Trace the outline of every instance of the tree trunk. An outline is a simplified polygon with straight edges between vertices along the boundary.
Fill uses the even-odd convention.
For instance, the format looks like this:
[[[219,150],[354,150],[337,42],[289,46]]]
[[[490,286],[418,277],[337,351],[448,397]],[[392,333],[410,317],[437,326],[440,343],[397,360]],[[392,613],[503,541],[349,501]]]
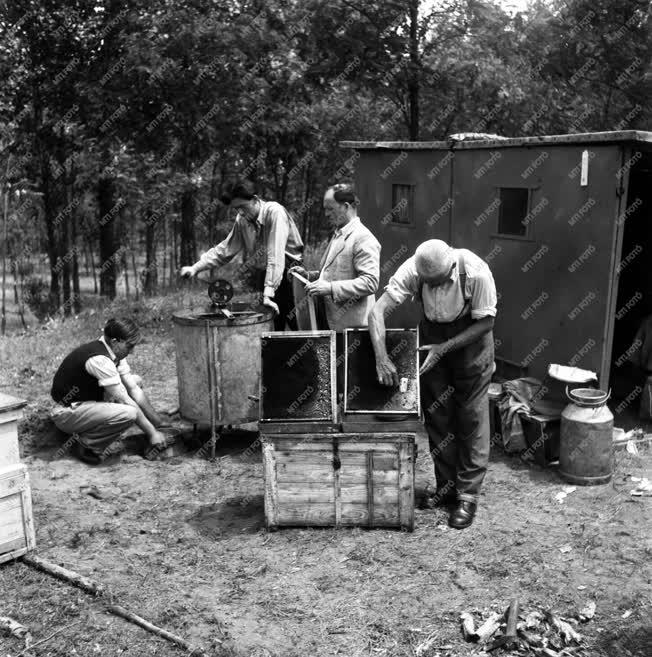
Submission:
[[[17,306],[22,325],[23,328],[27,328],[24,316],[24,311],[22,301],[19,296],[18,285],[18,272],[19,266],[17,260],[13,260],[14,293],[15,303]]]
[[[1,331],[2,335],[5,335],[6,327],[6,278],[8,238],[8,211],[9,189],[4,191],[3,198],[3,214],[2,267],[2,291],[1,314]]]
[[[163,250],[162,273],[162,285],[165,289],[165,281],[167,269],[168,245],[168,221],[166,216],[163,216]]]
[[[125,250],[122,255],[121,262],[123,269],[124,273],[125,287],[125,294],[128,301],[130,294],[129,278],[128,267],[128,255]]]
[[[131,252],[131,261],[133,270],[134,280],[134,289],[135,299],[138,300],[139,298],[138,275],[134,249],[132,247]]]
[[[102,176],[98,181],[96,188],[99,213],[99,242],[101,266],[100,273],[100,295],[113,299],[116,295],[117,261],[119,257],[116,253],[119,246],[116,239],[115,220],[116,213],[113,205],[114,191],[114,179]]]
[[[145,295],[151,295],[156,293],[158,282],[158,272],[156,248],[156,233],[155,226],[156,222],[152,221],[152,209],[150,204],[145,209],[145,240],[146,260],[143,281],[143,291]]]
[[[58,308],[60,303],[59,269],[57,265],[59,250],[57,242],[57,231],[54,219],[55,207],[52,190],[51,181],[49,170],[49,162],[46,155],[46,161],[42,163],[41,170],[41,175],[43,198],[43,209],[47,240],[47,250],[50,272],[50,295],[54,305]]]
[[[195,217],[195,191],[193,187],[188,187],[182,192],[181,201],[181,208],[180,243],[180,262],[184,265],[190,265],[194,263],[196,259],[196,250],[195,229],[194,225]]]
[[[310,164],[306,167],[305,176],[304,199],[304,204],[302,228],[302,238],[304,245],[307,243],[309,219],[311,214],[310,209],[307,204],[310,197],[310,192],[312,176],[312,167]]]
[[[409,123],[408,125],[409,139],[416,142],[419,138],[419,82],[420,64],[418,34],[418,22],[419,0],[410,0],[409,10],[410,14],[409,47],[409,55],[410,59],[408,71],[408,83]]]
[[[93,244],[90,235],[86,235],[86,244],[88,251],[88,257],[90,264],[94,287],[94,294],[98,294],[98,285],[94,259]]]
[[[71,298],[70,260],[72,255],[70,251],[70,234],[69,227],[70,221],[68,213],[64,213],[61,222],[61,240],[59,246],[59,262],[62,275],[63,295],[63,308],[64,316],[70,316],[72,303]]]
[[[77,314],[80,312],[82,307],[80,290],[79,269],[78,226],[76,211],[73,211],[71,218],[71,238],[73,251],[72,264],[72,279],[73,305],[74,313]]]
[[[21,258],[19,265],[19,312],[23,323],[27,329],[27,326],[24,318],[25,294],[25,273],[29,268],[31,264],[31,257],[23,255]],[[34,225],[36,225],[36,220],[38,216],[37,214],[34,218]]]
[[[171,288],[174,280],[174,273],[176,268],[177,256],[177,241],[178,233],[177,222],[174,217],[170,217],[170,228],[171,234],[170,238],[169,277],[168,283]]]
[[[19,301],[18,288],[18,263],[16,259],[12,258],[10,261],[14,280],[13,290],[14,288],[14,304],[18,305]]]
[[[85,276],[90,278],[91,274],[90,267],[89,253],[88,246],[83,235],[82,237],[83,250],[84,262]]]

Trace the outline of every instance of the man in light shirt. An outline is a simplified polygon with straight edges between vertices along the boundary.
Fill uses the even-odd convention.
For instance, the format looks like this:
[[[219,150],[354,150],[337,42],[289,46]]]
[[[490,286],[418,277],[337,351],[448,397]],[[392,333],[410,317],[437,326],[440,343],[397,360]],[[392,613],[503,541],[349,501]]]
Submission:
[[[324,303],[328,329],[337,331],[338,361],[338,385],[342,389],[343,357],[343,330],[347,328],[366,327],[368,323],[368,315],[375,302],[375,295],[379,282],[381,245],[369,229],[363,225],[357,213],[359,202],[352,184],[341,183],[326,189],[323,204],[327,220],[334,233],[322,257],[319,270],[307,271],[301,267],[294,267],[289,271],[296,271],[306,277],[310,282],[305,289],[308,296],[321,298]]]
[[[291,329],[296,329],[296,319],[292,313],[294,302],[291,283],[285,277],[286,255],[293,264],[302,260],[303,243],[296,225],[284,207],[277,202],[265,201],[257,196],[252,182],[246,181],[237,181],[221,199],[224,204],[236,209],[237,214],[233,228],[224,240],[203,254],[195,264],[181,268],[181,277],[194,277],[200,272],[211,268],[223,266],[240,253],[243,257],[245,271],[251,272],[257,288],[262,290],[262,303],[275,311],[275,331],[285,330],[287,323]]]
[[[132,351],[140,339],[139,329],[134,322],[128,319],[109,319],[100,338],[76,348],[63,360],[54,376],[51,392],[52,397],[58,405],[51,415],[53,422],[61,431],[74,437],[72,449],[80,459],[91,464],[99,464],[118,456],[125,450],[120,439],[123,432],[135,423],[145,434],[150,442],[146,452],[146,458],[153,458],[166,443],[166,436],[156,429],[162,425],[162,421],[146,394],[140,387],[141,378],[131,372],[126,356]]]
[[[386,385],[398,385],[398,374],[387,353],[385,342],[385,317],[410,297],[422,305],[422,319],[420,325],[420,350],[427,354],[420,368],[422,406],[435,469],[437,490],[428,505],[453,505],[448,521],[453,528],[462,529],[473,523],[480,489],[487,469],[490,442],[488,396],[488,388],[494,369],[494,352],[493,329],[497,300],[495,284],[488,265],[469,250],[453,248],[441,240],[428,240],[420,245],[413,256],[401,265],[386,287],[383,295],[370,313],[369,325],[376,358],[378,381]]]

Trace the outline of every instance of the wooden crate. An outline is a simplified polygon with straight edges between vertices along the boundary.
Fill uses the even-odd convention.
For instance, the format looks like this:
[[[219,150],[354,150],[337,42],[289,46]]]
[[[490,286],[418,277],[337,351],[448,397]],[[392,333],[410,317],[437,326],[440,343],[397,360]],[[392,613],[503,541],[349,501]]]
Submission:
[[[0,469],[0,563],[20,556],[35,548],[34,526],[32,513],[29,477],[26,466],[18,464]]]
[[[526,460],[532,460],[540,466],[545,467],[559,459],[560,433],[561,419],[548,416],[521,414],[523,433],[527,448],[521,455]]]
[[[389,419],[393,416],[369,414],[365,415],[359,414],[348,414],[342,413],[340,425],[342,433],[417,433],[425,431],[424,426],[420,419],[416,418],[408,419]]]
[[[28,402],[0,392],[0,468],[11,465],[19,464],[20,460],[17,426],[18,421],[23,417],[23,408]]]
[[[414,526],[414,479],[415,433],[355,433],[315,434],[263,434],[261,438],[264,464],[266,525],[270,528],[285,526],[335,526],[395,527],[412,531]]]

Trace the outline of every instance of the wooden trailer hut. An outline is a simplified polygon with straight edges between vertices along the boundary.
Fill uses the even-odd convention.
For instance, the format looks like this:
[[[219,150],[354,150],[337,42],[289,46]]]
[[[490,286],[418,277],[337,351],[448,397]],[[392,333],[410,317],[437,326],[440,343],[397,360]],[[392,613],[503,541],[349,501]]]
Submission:
[[[617,376],[641,319],[652,312],[652,132],[624,131],[538,137],[430,142],[340,142],[343,148],[352,149],[357,189],[361,201],[360,216],[381,242],[381,286],[421,241],[438,237],[459,248],[468,248],[484,258],[492,269],[499,295],[499,310],[495,328],[497,362],[508,374],[544,377],[548,363],[570,364],[598,372],[601,387],[607,388]],[[416,304],[393,316],[387,325],[407,327],[416,325],[420,311]]]

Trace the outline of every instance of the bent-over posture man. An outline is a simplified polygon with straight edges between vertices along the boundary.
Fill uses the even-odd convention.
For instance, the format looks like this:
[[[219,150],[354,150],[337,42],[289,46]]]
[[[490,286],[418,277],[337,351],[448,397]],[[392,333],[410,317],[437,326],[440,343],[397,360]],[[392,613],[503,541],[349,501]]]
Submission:
[[[473,522],[480,490],[487,468],[490,443],[488,388],[494,368],[494,352],[493,329],[497,300],[495,284],[488,265],[469,250],[453,248],[441,240],[429,240],[419,245],[414,255],[401,265],[386,287],[383,295],[369,314],[369,327],[376,357],[378,381],[387,385],[399,385],[397,372],[387,353],[385,341],[385,318],[408,298],[415,298],[421,303],[420,350],[427,354],[420,369],[422,406],[435,470],[437,490],[429,505],[454,505],[449,516],[449,525],[462,530]]]
[[[131,371],[126,359],[140,339],[139,329],[135,323],[128,319],[109,319],[100,338],[78,347],[65,357],[54,376],[51,392],[52,397],[58,404],[51,417],[54,423],[61,431],[74,437],[73,450],[80,459],[87,463],[98,464],[111,457],[119,456],[125,449],[120,438],[123,432],[136,423],[148,438],[150,444],[145,456],[152,459],[166,442],[166,436],[156,429],[163,423],[140,385],[141,379]]]
[[[193,277],[204,270],[225,265],[238,254],[242,254],[246,270],[252,272],[256,287],[262,292],[262,304],[274,309],[276,315],[274,321],[275,331],[284,331],[287,323],[291,329],[296,330],[296,319],[291,312],[295,306],[291,283],[285,277],[286,253],[292,264],[301,261],[303,245],[298,229],[286,209],[277,202],[263,200],[256,195],[254,186],[250,181],[244,180],[233,184],[229,191],[221,197],[223,203],[238,210],[233,228],[223,241],[203,254],[197,262],[190,266],[181,267],[180,275],[186,278]]]

